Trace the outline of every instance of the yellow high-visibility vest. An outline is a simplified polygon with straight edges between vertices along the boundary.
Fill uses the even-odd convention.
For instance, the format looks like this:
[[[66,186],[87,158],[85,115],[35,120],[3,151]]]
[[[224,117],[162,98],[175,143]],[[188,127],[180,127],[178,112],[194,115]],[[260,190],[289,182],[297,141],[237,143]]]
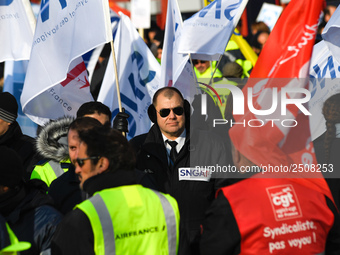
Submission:
[[[64,173],[68,171],[69,164],[71,164],[70,160],[68,159],[69,160],[65,160],[58,162],[52,160],[45,162],[41,165],[37,164],[31,174],[31,178],[29,179],[38,179],[44,181],[47,185],[49,187],[53,180],[54,180],[60,176]],[[66,165],[64,166],[62,168],[62,165]]]
[[[144,187],[140,185],[127,185],[103,190],[95,193],[93,197],[76,206],[86,214],[91,224],[94,236],[94,251],[96,255],[131,254],[143,254],[153,255],[165,254],[174,255],[178,253],[179,233],[179,213],[177,203],[175,199],[169,195],[158,192]]]

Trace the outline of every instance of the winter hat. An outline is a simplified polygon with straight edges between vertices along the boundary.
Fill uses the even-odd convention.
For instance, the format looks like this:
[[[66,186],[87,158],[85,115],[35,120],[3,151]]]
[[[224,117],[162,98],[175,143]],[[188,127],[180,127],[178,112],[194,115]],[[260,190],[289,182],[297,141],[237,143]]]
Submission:
[[[0,94],[0,119],[1,119],[7,122],[12,123],[16,120],[17,116],[18,108],[18,104],[14,96],[11,94],[7,92],[3,92],[1,93]]]
[[[0,146],[0,185],[2,185],[10,187],[14,187],[20,185],[24,175],[24,170],[22,161],[18,154],[13,150],[9,148],[4,146]]]
[[[241,78],[243,74],[243,69],[238,63],[234,62],[229,62],[225,64],[223,68],[223,77],[228,78]]]

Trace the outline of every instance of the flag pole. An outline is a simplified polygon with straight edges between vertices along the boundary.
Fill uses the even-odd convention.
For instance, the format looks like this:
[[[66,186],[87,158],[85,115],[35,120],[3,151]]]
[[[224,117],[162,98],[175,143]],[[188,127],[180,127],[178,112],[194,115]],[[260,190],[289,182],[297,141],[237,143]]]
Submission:
[[[196,91],[198,94],[199,90],[199,86],[198,81],[194,68],[192,60],[191,53],[187,54],[189,55],[190,62],[193,74],[195,80],[195,84],[197,84]],[[179,7],[177,0],[175,2],[177,6],[177,9],[180,10]],[[183,21],[181,16],[181,26],[183,26]]]
[[[199,90],[198,91],[199,85],[198,80],[195,72],[192,60],[191,53],[189,53],[189,57],[192,70],[195,81],[195,84],[197,84],[196,90],[197,94]]]
[[[144,40],[144,29],[143,28],[139,28],[138,30],[140,35],[143,40]]]
[[[114,48],[114,46],[113,39],[110,43],[111,47],[112,55],[114,66],[114,67],[116,82],[117,95],[118,99],[119,111],[122,112],[122,107],[120,93],[119,83],[118,74],[117,68],[116,59]]]
[[[216,73],[218,66],[222,58],[222,54],[219,58],[218,62],[217,63],[213,72],[209,81],[209,85],[210,85],[214,84],[212,83],[214,74]],[[212,64],[211,63],[213,62],[210,61],[210,67],[212,70]]]
[[[123,112],[122,108],[120,92],[119,81],[117,68],[116,59],[114,48],[114,44],[112,39],[110,42],[112,55],[114,66],[115,75],[116,81],[116,86],[118,102],[119,108],[119,112]],[[126,137],[126,133],[124,132],[122,132],[122,134],[125,138]]]

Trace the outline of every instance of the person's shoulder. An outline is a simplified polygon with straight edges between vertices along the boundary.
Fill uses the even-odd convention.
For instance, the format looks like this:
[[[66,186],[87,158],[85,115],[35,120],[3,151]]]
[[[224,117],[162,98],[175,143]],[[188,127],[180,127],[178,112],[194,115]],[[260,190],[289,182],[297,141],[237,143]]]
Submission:
[[[139,150],[144,143],[148,134],[149,133],[145,133],[140,135],[139,135],[132,138],[129,142],[130,144],[136,152],[139,151]]]
[[[144,142],[148,134],[149,133],[143,133],[145,134],[141,134],[136,136],[132,138],[129,142],[132,143]]]
[[[58,225],[61,220],[62,220],[63,216],[58,210],[51,205],[46,204],[44,205],[38,206],[35,211],[35,216],[42,219],[45,219],[44,223],[48,223],[52,225]]]

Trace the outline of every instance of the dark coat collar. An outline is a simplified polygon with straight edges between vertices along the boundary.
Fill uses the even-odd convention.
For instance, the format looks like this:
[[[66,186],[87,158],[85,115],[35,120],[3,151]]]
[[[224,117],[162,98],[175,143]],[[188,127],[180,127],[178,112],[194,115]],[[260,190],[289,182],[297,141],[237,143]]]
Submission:
[[[22,132],[20,128],[20,127],[16,121],[9,126],[9,128],[6,133],[1,136],[0,137],[0,145],[5,145],[10,147],[10,145],[14,142],[12,141],[19,137],[22,136]]]
[[[133,170],[129,171],[130,170],[119,170],[112,172],[110,171],[99,174],[88,179],[84,182],[83,186],[83,190],[89,194],[91,197],[96,192],[100,191],[104,189],[113,188],[121,186],[137,184],[135,174]]]

